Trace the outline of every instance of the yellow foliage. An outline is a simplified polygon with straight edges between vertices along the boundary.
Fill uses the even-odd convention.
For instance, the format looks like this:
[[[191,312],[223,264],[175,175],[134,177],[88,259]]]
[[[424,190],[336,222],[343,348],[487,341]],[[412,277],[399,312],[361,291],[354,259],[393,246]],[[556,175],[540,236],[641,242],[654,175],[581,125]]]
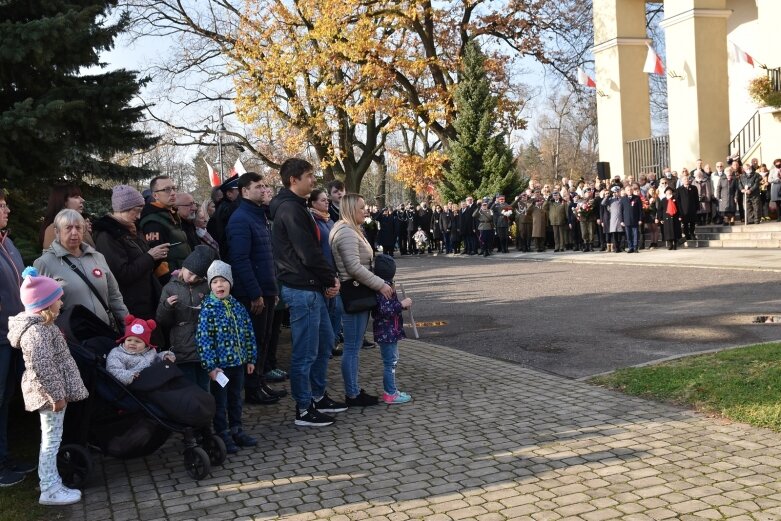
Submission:
[[[407,187],[411,188],[418,192],[427,191],[430,187],[435,185],[443,178],[444,172],[444,164],[447,159],[444,153],[437,151],[431,152],[425,157],[414,154],[406,154],[395,151],[391,153],[391,160],[396,164],[396,170],[394,177],[401,182]]]

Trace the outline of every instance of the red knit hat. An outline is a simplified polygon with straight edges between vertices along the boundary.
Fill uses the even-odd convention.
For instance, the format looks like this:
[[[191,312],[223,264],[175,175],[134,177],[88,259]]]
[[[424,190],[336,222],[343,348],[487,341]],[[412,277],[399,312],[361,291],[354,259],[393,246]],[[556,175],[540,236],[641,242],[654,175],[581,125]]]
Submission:
[[[151,344],[151,334],[154,329],[156,329],[156,322],[153,320],[145,320],[137,318],[132,315],[128,314],[125,319],[125,335],[116,341],[121,344],[127,338],[131,336],[141,339],[148,347],[153,348],[158,347]]]

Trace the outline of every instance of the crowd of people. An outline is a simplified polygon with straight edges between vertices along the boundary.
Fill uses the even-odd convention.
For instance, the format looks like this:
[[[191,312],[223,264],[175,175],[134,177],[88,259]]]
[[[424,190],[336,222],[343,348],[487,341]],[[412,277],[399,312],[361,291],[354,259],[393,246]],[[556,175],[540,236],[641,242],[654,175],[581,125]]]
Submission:
[[[522,194],[503,194],[430,206],[427,201],[384,208],[368,207],[362,195],[347,193],[339,180],[319,189],[312,165],[295,157],[284,162],[279,173],[283,187],[276,192],[259,174],[250,172],[228,179],[200,204],[163,174],[152,179],[145,194],[126,184],[112,188],[111,213],[85,220],[83,195],[75,185],[54,186],[40,230],[41,254],[27,270],[7,231],[0,233],[0,486],[12,486],[38,467],[42,504],[66,504],[80,500],[80,492],[66,488],[57,474],[56,461],[67,403],[84,399],[87,394],[56,322],[80,305],[117,333],[117,344],[108,357],[107,368],[119,382],[129,385],[155,363],[174,363],[194,387],[213,396],[216,410],[212,423],[230,455],[258,442],[242,428],[243,404],[276,404],[288,392],[268,385],[288,379],[295,408],[295,426],[318,427],[334,424],[336,414],[353,407],[407,403],[413,398],[397,388],[398,341],[404,337],[402,311],[413,305],[410,299],[399,300],[394,287],[395,255],[438,253],[489,256],[493,252],[563,250],[635,252],[647,246],[675,249],[682,240],[696,239],[697,224],[733,225],[738,215],[753,224],[770,218],[770,205],[781,204],[781,160],[774,161],[772,171],[756,163],[717,163],[715,172],[698,160],[694,169],[609,180],[562,179],[560,183],[542,185],[534,180]],[[26,409],[41,413],[42,442],[38,465],[11,459],[7,439],[8,403],[20,378]],[[360,384],[360,355],[363,348],[375,345],[365,339],[370,317],[384,367],[381,396],[366,391]],[[340,355],[344,400],[328,395],[327,367],[332,357]],[[289,371],[278,366],[277,350],[281,327],[286,320],[292,332]],[[6,230],[11,211],[0,189],[0,230]]]
[[[645,248],[653,249],[664,245],[669,249],[676,249],[684,241],[697,239],[695,231],[698,225],[756,224],[771,219],[771,208],[781,218],[778,208],[781,203],[781,159],[774,160],[772,170],[755,159],[745,165],[733,158],[726,169],[723,162],[717,162],[715,170],[699,159],[692,169],[683,168],[680,173],[666,167],[659,177],[653,172],[625,178],[578,180],[565,178],[554,184],[543,184],[533,180],[525,191],[509,201],[504,193],[476,200],[472,197],[431,207],[425,202],[415,205],[410,203],[379,209],[372,207],[365,225],[366,235],[377,250],[390,254],[410,255],[436,253],[489,256],[493,251],[507,254],[512,243],[519,252],[566,251],[601,251],[633,253]],[[339,188],[332,187],[331,200],[339,200]]]
[[[42,504],[68,504],[81,500],[80,491],[66,488],[57,472],[56,460],[68,404],[88,397],[58,322],[78,307],[84,308],[117,333],[117,340],[107,359],[107,369],[121,384],[130,385],[158,363],[175,364],[198,392],[212,393],[215,409],[212,425],[230,455],[258,442],[242,428],[243,404],[276,404],[288,391],[271,387],[268,383],[289,381],[297,426],[320,427],[334,424],[336,414],[353,407],[407,403],[413,398],[397,388],[398,340],[404,337],[402,311],[412,305],[411,299],[399,300],[394,289],[395,263],[391,256],[375,254],[363,231],[367,203],[361,195],[340,193],[338,201],[330,200],[317,188],[313,166],[302,159],[288,159],[280,169],[283,187],[277,193],[252,171],[225,181],[208,201],[198,205],[190,194],[179,193],[171,177],[161,175],[151,180],[147,197],[131,186],[119,185],[112,188],[111,212],[97,219],[84,219],[84,199],[76,186],[54,187],[40,234],[42,254],[26,269],[20,254],[5,230],[0,240],[0,486],[12,486],[38,468]],[[10,458],[7,438],[8,404],[20,380],[26,409],[40,413],[42,439],[38,465]],[[378,396],[364,390],[359,381],[359,358],[362,348],[375,345],[364,338],[372,316],[374,338],[383,361],[382,393]],[[327,367],[334,355],[341,356],[344,402],[328,395]],[[276,355],[281,326],[287,318],[291,332],[290,372],[280,369]],[[7,228],[11,211],[0,189],[0,231]],[[363,296],[348,290],[363,288]]]

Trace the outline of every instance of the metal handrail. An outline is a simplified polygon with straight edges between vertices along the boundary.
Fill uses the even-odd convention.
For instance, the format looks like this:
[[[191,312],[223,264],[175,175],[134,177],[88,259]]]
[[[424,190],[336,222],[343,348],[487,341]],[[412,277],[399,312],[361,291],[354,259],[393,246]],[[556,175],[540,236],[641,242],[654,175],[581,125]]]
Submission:
[[[742,159],[746,154],[759,140],[761,136],[761,132],[759,111],[757,111],[731,141],[727,153],[728,156],[732,156],[736,153]]]

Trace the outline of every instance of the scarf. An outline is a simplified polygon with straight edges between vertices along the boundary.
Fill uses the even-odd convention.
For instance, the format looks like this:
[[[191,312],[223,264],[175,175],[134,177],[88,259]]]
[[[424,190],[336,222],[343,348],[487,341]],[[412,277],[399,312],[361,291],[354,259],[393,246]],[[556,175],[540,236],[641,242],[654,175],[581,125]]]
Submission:
[[[666,214],[670,216],[675,216],[677,213],[677,206],[674,199],[673,198],[669,198],[667,204],[666,210]]]
[[[216,251],[219,252],[219,246],[215,239],[211,236],[205,228],[200,228],[196,227],[196,235],[200,238],[202,242]]]
[[[109,214],[110,217],[126,228],[127,228],[130,233],[133,237],[137,237],[137,230],[135,222],[131,222],[121,218],[116,214]]]

